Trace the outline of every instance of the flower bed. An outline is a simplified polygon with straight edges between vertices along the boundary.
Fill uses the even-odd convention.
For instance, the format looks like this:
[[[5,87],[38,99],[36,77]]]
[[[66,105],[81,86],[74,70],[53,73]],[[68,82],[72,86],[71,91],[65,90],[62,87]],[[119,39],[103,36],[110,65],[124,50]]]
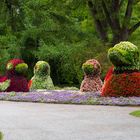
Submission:
[[[24,92],[18,93],[14,92],[6,93],[7,92],[0,93],[0,100],[9,101],[27,102],[32,102],[47,103],[51,103],[68,104],[77,104],[94,105],[109,105],[116,106],[114,105],[123,106],[128,106],[126,105],[136,106],[140,105],[140,97],[127,97],[129,98],[123,97],[117,97],[119,98],[111,97],[101,97],[99,92],[93,93],[81,93],[80,91],[72,90],[51,90],[47,91],[40,91],[28,92],[22,93]]]

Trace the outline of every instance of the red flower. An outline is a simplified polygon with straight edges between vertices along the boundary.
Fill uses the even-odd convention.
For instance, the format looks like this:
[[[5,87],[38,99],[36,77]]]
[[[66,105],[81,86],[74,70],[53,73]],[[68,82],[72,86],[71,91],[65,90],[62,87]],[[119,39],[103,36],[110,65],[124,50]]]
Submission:
[[[28,83],[28,88],[30,89],[32,85],[32,81],[31,79]]]
[[[3,82],[7,80],[7,77],[5,76],[0,76],[0,82]]]
[[[105,77],[104,81],[107,81],[113,73],[114,67],[113,65],[112,68],[111,66],[107,73]]]
[[[102,96],[110,96],[117,97],[122,96],[126,97],[133,96],[140,96],[140,72],[135,72],[131,73],[127,73],[119,74],[114,74],[111,76],[110,77],[105,83],[102,89]]]

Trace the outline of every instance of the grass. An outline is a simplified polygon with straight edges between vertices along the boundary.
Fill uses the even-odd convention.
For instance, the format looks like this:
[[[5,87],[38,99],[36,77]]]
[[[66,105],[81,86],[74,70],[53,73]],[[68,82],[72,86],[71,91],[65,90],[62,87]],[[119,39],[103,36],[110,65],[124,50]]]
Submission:
[[[140,110],[136,110],[138,111],[135,111],[129,114],[136,117],[140,117]]]
[[[2,132],[0,132],[0,140],[2,140],[3,136]]]

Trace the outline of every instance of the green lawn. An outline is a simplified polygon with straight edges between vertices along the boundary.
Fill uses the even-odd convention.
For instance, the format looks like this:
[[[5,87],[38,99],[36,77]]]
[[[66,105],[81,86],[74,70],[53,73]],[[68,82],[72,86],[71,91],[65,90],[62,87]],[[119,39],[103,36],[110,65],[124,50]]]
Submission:
[[[3,136],[1,132],[0,133],[0,140],[2,140]]]
[[[140,117],[140,110],[136,110],[138,111],[135,111],[129,114],[136,117]]]

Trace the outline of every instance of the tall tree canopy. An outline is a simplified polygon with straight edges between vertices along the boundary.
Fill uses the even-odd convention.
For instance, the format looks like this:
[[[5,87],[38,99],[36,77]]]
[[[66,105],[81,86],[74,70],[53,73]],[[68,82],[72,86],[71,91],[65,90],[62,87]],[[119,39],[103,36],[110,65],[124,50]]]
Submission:
[[[109,41],[109,37],[108,35],[111,31],[112,36],[111,41],[114,43],[116,43],[123,40],[128,40],[129,36],[140,26],[140,17],[138,13],[136,15],[136,12],[140,11],[140,1],[138,0],[97,0],[87,0],[88,6],[91,12],[92,16],[94,20],[95,26],[99,36],[103,41],[107,42]]]
[[[137,30],[140,25],[140,4],[139,0],[0,0],[0,66],[0,72],[4,72],[4,67],[6,63],[9,59],[17,57],[25,60],[25,62],[29,64],[30,71],[29,77],[33,76],[32,75],[32,68],[37,60],[44,60],[49,62],[52,68],[52,78],[55,78],[56,83],[76,84],[79,83],[82,78],[81,65],[86,59],[92,58],[96,58],[101,61],[102,59],[103,69],[107,69],[108,63],[105,56],[107,47],[112,47],[112,44],[116,43],[122,40],[126,40],[131,39],[135,41],[136,36],[138,39],[140,30]],[[140,44],[138,41],[136,45]],[[135,32],[137,34],[132,34]]]

